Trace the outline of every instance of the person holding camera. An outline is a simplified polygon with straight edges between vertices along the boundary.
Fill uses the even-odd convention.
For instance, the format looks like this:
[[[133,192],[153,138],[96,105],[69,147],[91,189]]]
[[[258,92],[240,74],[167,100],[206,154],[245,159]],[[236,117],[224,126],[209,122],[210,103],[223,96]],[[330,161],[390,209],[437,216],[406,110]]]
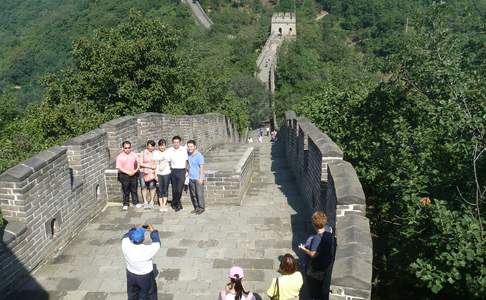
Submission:
[[[142,295],[142,299],[157,300],[157,289],[152,259],[160,248],[161,244],[158,231],[151,225],[145,225],[143,226],[137,226],[129,230],[122,238],[122,250],[126,262],[127,274],[127,288],[128,300],[138,300]],[[146,231],[150,232],[151,244],[144,244],[145,236]]]

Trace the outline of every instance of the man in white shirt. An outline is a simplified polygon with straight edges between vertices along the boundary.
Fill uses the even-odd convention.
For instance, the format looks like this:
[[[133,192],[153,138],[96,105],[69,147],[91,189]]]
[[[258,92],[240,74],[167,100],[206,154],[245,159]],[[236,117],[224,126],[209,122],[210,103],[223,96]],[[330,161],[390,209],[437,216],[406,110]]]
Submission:
[[[181,140],[182,140],[180,136],[174,136],[172,139],[173,146],[167,150],[170,164],[171,168],[171,178],[172,192],[173,196],[172,198],[171,207],[177,212],[183,209],[181,201],[182,194],[184,186],[185,179],[187,174],[187,167],[188,155],[186,147],[181,145]]]
[[[154,229],[152,225],[148,225],[146,226],[140,226],[132,228],[129,232],[125,234],[122,240],[122,250],[126,261],[127,275],[127,288],[128,300],[138,300],[141,295],[145,295],[144,299],[157,300],[157,289],[153,267],[153,263],[152,259],[160,248],[161,245],[158,231]],[[150,232],[150,236],[152,243],[147,245],[143,244],[146,230]]]

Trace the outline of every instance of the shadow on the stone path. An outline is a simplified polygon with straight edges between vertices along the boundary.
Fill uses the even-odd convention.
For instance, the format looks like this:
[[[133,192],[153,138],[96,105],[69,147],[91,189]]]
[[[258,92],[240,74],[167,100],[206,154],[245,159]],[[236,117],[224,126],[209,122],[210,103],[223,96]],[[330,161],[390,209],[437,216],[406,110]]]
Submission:
[[[2,282],[2,291],[0,294],[0,299],[31,300],[40,300],[57,299],[58,295],[48,292],[32,277],[30,272],[10,249],[9,247],[16,242],[14,237],[10,232],[6,231],[4,227],[0,227],[0,272],[5,279],[9,274],[11,277],[14,273],[16,277],[15,282],[16,282],[15,286],[9,286],[4,289],[4,285],[7,282]]]
[[[279,141],[272,143],[271,154],[272,163],[271,168],[275,178],[275,182],[281,191],[285,196],[287,200],[287,203],[296,213],[291,215],[292,245],[292,249],[297,255],[299,262],[299,271],[304,275],[303,263],[305,255],[298,247],[299,244],[304,243],[309,236],[315,233],[311,222],[312,208],[303,200],[295,178],[289,165],[288,166],[283,143]],[[308,299],[305,283],[301,293],[300,300]]]
[[[299,243],[304,243],[308,236],[315,233],[310,220],[312,212],[312,210],[302,198],[295,179],[289,166],[287,165],[283,145],[280,141],[276,142],[272,143],[271,154],[272,163],[271,168],[275,178],[275,182],[278,186],[280,190],[285,196],[287,200],[287,204],[297,213],[291,215],[292,241],[292,250],[298,255],[299,259],[302,259],[303,252],[298,247]]]

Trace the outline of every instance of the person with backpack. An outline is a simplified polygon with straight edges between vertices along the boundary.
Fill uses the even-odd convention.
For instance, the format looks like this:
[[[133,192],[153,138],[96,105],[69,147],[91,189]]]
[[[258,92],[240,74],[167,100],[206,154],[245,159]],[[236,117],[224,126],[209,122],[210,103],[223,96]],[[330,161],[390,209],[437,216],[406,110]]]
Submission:
[[[225,289],[221,290],[218,297],[218,300],[256,300],[256,299],[252,292],[246,291],[242,285],[242,281],[244,277],[244,273],[242,268],[238,266],[233,266],[229,272],[229,276],[230,282],[226,285]]]

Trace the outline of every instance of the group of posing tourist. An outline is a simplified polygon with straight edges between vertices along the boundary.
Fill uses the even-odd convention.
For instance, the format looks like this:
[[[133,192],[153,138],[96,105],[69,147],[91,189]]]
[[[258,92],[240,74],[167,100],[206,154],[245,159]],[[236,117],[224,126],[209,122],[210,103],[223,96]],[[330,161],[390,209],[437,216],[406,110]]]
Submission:
[[[287,253],[280,258],[280,266],[278,272],[282,275],[273,279],[267,291],[267,296],[273,300],[298,300],[305,279],[309,298],[316,300],[328,300],[332,266],[335,244],[331,226],[327,225],[327,217],[323,211],[317,211],[312,216],[312,223],[316,233],[310,236],[304,244],[298,246],[303,252],[303,265],[304,277],[298,270],[298,264],[293,255]],[[161,243],[158,231],[152,225],[132,227],[122,240],[122,250],[126,261],[127,275],[127,291],[129,300],[149,299],[157,300],[157,288],[152,259],[160,248]],[[218,300],[256,300],[255,295],[243,287],[244,271],[240,266],[233,266],[230,270],[228,276],[229,281],[219,293]],[[151,243],[144,243],[146,231],[150,232]]]
[[[123,201],[123,210],[128,210],[130,195],[133,204],[137,209],[142,207],[139,201],[137,191],[140,184],[145,209],[150,209],[154,207],[154,202],[158,199],[159,208],[161,212],[167,211],[169,184],[172,188],[172,197],[171,206],[176,212],[183,209],[181,201],[182,194],[185,186],[189,189],[191,201],[194,207],[192,213],[199,214],[203,213],[205,209],[204,192],[204,157],[197,149],[196,141],[192,140],[187,141],[186,146],[182,145],[182,140],[180,136],[173,136],[172,141],[172,146],[168,149],[166,139],[159,139],[157,150],[155,141],[148,139],[145,149],[139,153],[133,152],[131,141],[123,141],[122,150],[116,159],[116,167],[118,171],[118,179],[122,185]],[[158,189],[158,196],[155,194]]]

